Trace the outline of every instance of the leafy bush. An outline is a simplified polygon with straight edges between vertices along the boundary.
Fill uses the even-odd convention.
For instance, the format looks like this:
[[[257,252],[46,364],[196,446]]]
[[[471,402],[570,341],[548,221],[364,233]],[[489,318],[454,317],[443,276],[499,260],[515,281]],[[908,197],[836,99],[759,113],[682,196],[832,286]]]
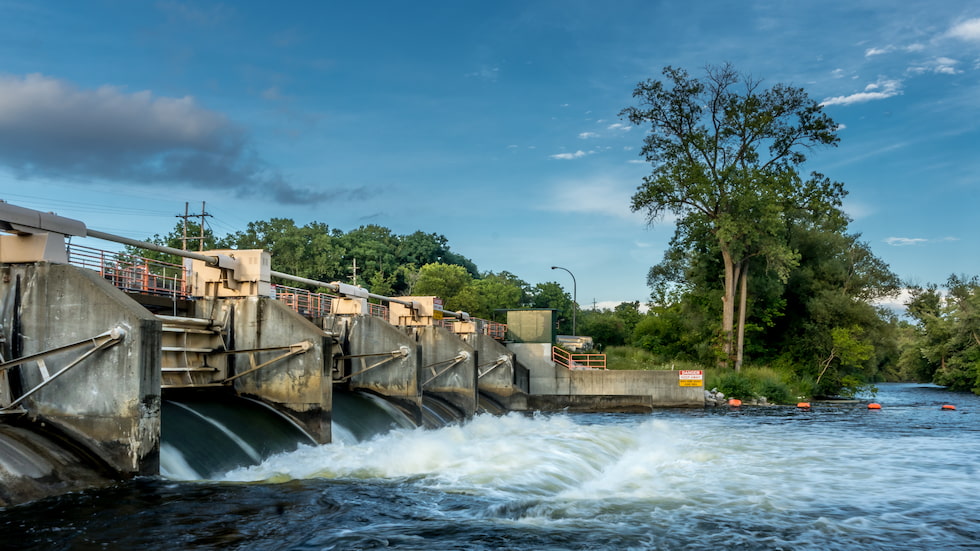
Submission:
[[[737,372],[731,371],[721,376],[717,382],[716,387],[727,397],[745,400],[756,397],[753,388],[753,381],[743,372]]]
[[[794,400],[790,388],[778,378],[767,377],[761,380],[756,387],[758,394],[767,398],[770,403],[790,403]]]

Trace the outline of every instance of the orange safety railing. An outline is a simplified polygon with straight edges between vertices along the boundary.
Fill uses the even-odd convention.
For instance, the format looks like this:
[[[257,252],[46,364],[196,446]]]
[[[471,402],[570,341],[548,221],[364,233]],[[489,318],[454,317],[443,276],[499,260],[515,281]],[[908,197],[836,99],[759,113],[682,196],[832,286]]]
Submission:
[[[484,334],[496,340],[501,341],[505,340],[507,331],[507,325],[500,323],[487,321],[484,325]]]
[[[306,289],[296,288],[278,284],[273,284],[276,299],[284,303],[294,310],[308,317],[317,317],[332,314],[332,300],[340,298],[336,295],[314,292]],[[368,315],[384,319],[388,319],[388,307],[382,304],[368,303]]]
[[[71,265],[93,270],[125,292],[155,295],[162,295],[187,299],[186,272],[183,266],[124,253],[112,252],[70,243],[67,248],[68,260]]]
[[[388,312],[389,312],[388,306],[382,305],[383,304],[368,303],[369,315],[373,317],[377,317],[382,319],[387,320],[389,316]]]
[[[565,350],[557,346],[553,346],[552,353],[552,361],[557,364],[571,370],[598,369],[607,369],[606,364],[606,354],[594,354],[572,353]]]
[[[481,333],[499,341],[503,341],[506,337],[507,325],[479,318],[470,318],[470,321],[476,322],[481,329]],[[451,318],[444,318],[435,322],[434,325],[443,327],[450,331],[453,331],[453,322],[457,320]]]
[[[272,285],[275,294],[275,298],[289,306],[293,310],[307,317],[317,317],[326,315],[331,312],[332,300],[338,296],[323,293],[319,293],[308,290],[276,284]]]

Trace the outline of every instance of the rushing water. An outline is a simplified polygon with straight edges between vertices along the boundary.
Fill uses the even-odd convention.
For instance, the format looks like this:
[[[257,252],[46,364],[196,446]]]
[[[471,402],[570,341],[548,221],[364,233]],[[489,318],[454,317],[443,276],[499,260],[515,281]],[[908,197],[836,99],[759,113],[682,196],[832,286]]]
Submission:
[[[980,398],[922,386],[888,384],[878,393],[879,412],[860,405],[815,405],[811,412],[789,407],[658,411],[647,415],[583,414],[480,416],[465,424],[437,429],[398,429],[366,441],[302,447],[293,452],[274,456],[258,466],[228,472],[221,481],[197,482],[151,479],[41,501],[0,511],[0,545],[19,549],[204,548],[316,550],[377,549],[620,549],[980,549]],[[957,411],[942,411],[943,403],[956,404]]]

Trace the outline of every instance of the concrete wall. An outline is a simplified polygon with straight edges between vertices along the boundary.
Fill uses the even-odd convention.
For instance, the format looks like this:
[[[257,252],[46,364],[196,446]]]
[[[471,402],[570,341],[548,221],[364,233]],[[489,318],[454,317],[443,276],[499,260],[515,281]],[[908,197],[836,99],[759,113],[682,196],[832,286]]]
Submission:
[[[230,309],[231,326],[228,341],[230,350],[241,350],[291,346],[300,343],[309,343],[310,348],[306,351],[278,361],[234,380],[234,388],[239,394],[259,398],[293,419],[320,443],[330,442],[332,394],[331,359],[334,353],[333,341],[323,330],[285,305],[271,298],[254,296],[239,298],[203,298],[194,302],[194,317],[220,319],[224,314],[219,310]],[[230,373],[239,374],[251,368],[248,354],[229,354]],[[255,364],[263,363],[285,353],[286,349],[255,352]]]
[[[350,390],[366,390],[392,399],[417,423],[421,423],[421,380],[420,365],[421,355],[418,344],[413,336],[379,318],[363,315],[330,315],[323,318],[322,325],[324,329],[338,336],[342,343],[344,355],[361,356],[344,361],[341,378],[363,371],[338,384]],[[389,353],[406,350],[407,355],[397,356]]]
[[[22,403],[29,418],[69,437],[121,475],[156,475],[159,465],[160,391],[160,322],[151,314],[94,272],[66,265],[42,263],[34,264],[7,264],[0,266],[0,296],[3,302],[3,324],[9,346],[19,348],[18,358],[90,338],[117,327],[125,330],[125,336],[117,345],[94,353]],[[30,362],[17,368],[24,392],[43,381],[37,362]],[[89,347],[45,358],[46,369],[52,374],[80,356]]]
[[[530,395],[553,394],[569,394],[568,379],[559,377],[554,364],[551,360],[551,351],[552,345],[548,343],[509,343],[505,346],[514,353],[518,363],[528,370],[528,391]]]
[[[452,333],[441,327],[425,326],[404,328],[409,335],[414,334],[421,348],[421,362],[420,375],[423,382],[423,393],[438,396],[458,408],[464,416],[469,417],[477,412],[478,402],[476,366],[478,362],[476,350]],[[465,353],[467,358],[449,368],[454,358]]]
[[[566,399],[566,406],[573,406],[578,409],[589,410],[589,403],[594,403],[593,411],[626,410],[632,400],[639,407],[704,407],[704,387],[680,386],[679,371],[572,370],[556,365],[550,360],[551,346],[547,344],[511,343],[507,347],[514,352],[519,363],[527,367],[530,373],[530,393],[531,397],[552,396],[575,397]],[[536,398],[528,403],[532,406],[560,408],[561,400],[555,399],[544,400]],[[595,397],[606,397],[603,401]]]

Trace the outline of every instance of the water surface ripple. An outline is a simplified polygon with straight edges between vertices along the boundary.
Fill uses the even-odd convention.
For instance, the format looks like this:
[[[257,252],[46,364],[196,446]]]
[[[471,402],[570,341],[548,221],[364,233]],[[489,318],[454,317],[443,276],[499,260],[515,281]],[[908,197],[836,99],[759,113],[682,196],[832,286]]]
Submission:
[[[881,411],[869,411],[862,405],[815,405],[810,412],[788,407],[658,411],[648,415],[578,414],[480,416],[465,424],[432,430],[399,429],[367,441],[305,447],[273,457],[258,466],[229,472],[219,481],[138,480],[111,488],[53,498],[0,511],[1,545],[25,549],[90,549],[143,547],[320,550],[373,549],[521,549],[821,549],[977,549],[980,544],[980,397],[952,393],[920,385],[892,384],[880,386]],[[957,411],[941,411],[942,403],[956,403]]]

